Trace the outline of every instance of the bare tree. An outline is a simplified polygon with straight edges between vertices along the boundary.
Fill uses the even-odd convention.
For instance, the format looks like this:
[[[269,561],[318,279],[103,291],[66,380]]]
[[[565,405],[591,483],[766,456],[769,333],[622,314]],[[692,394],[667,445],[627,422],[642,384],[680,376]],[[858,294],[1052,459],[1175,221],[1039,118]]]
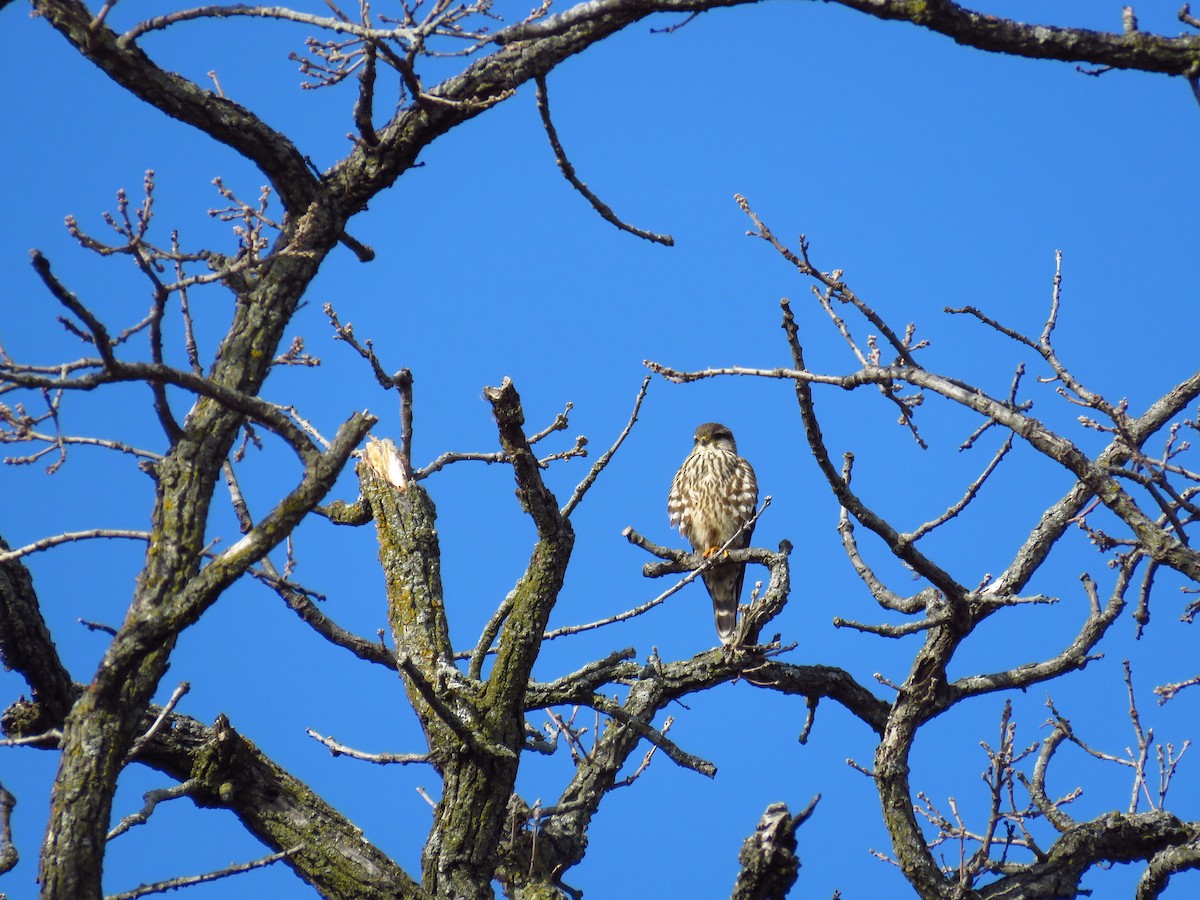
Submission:
[[[1028,414],[1033,402],[1021,398],[1025,367],[1017,367],[1006,397],[925,369],[917,360],[923,346],[911,324],[901,333],[892,328],[841,279],[841,271],[824,272],[812,264],[804,237],[795,251],[783,245],[740,196],[738,201],[755,225],[751,233],[767,242],[803,275],[815,280],[814,294],[860,367],[847,374],[824,375],[808,370],[790,302],[783,300],[783,322],[794,369],[730,368],[685,373],[651,362],[650,367],[669,379],[683,382],[726,374],[792,380],[810,450],[843,509],[839,527],[847,556],[882,610],[914,617],[901,624],[872,624],[835,619],[836,624],[885,637],[924,634],[922,646],[891,704],[848,706],[881,736],[872,770],[898,866],[922,897],[1075,897],[1082,874],[1098,863],[1151,860],[1138,896],[1157,897],[1171,873],[1197,867],[1197,825],[1165,812],[1162,803],[1178,758],[1173,748],[1158,747],[1161,792],[1148,812],[1136,812],[1145,785],[1150,742],[1141,728],[1130,683],[1130,716],[1138,736],[1133,797],[1127,812],[1078,822],[1063,809],[1074,797],[1048,797],[1044,779],[1056,751],[1065,740],[1079,741],[1051,704],[1053,731],[1038,747],[1018,752],[1007,709],[996,749],[988,748],[992,811],[985,825],[973,831],[956,814],[947,816],[911,787],[909,759],[920,727],[958,704],[985,694],[1043,683],[1088,664],[1099,641],[1124,611],[1130,590],[1138,592],[1137,620],[1148,619],[1151,589],[1159,569],[1173,569],[1195,583],[1200,559],[1187,544],[1199,476],[1179,459],[1188,448],[1179,433],[1196,425],[1183,417],[1200,396],[1200,371],[1190,376],[1138,415],[1086,388],[1061,361],[1051,339],[1059,316],[1061,271],[1056,272],[1051,303],[1040,335],[1032,338],[970,306],[946,311],[971,317],[1034,352],[1048,373],[1037,379],[1085,411],[1084,424],[1111,437],[1106,448],[1092,455]],[[963,446],[971,446],[988,430],[1007,432],[989,464],[942,515],[909,531],[900,531],[852,489],[853,453],[847,453],[839,466],[832,460],[817,417],[813,386],[824,384],[851,390],[876,387],[920,443],[915,411],[928,396],[938,397],[979,413],[980,425]],[[1105,598],[1089,573],[1080,575],[1090,608],[1074,639],[1055,656],[1011,669],[950,678],[948,670],[964,639],[985,620],[1019,605],[1054,603],[1058,598],[1024,593],[1065,533],[1078,525],[1101,551],[1112,552],[1113,583]],[[957,519],[1019,439],[1069,471],[1076,484],[1045,511],[1004,571],[967,586],[917,546],[923,538]],[[929,587],[907,597],[878,578],[858,545],[857,526],[870,530]],[[954,866],[941,865],[931,850],[950,838],[973,848]],[[755,676],[785,686],[798,666],[770,660]],[[878,333],[860,344],[838,307],[848,307]],[[1038,748],[1033,772],[1027,777],[1016,764]],[[1113,527],[1089,524],[1100,509],[1112,513]],[[924,816],[938,835],[929,841],[919,821]],[[1047,838],[1030,824],[1039,820],[1053,827]],[[1030,854],[1028,863],[1012,857],[1016,847]],[[1029,796],[1017,803],[1015,789],[1018,781]],[[1155,452],[1145,449],[1153,437],[1163,442]]]
[[[543,124],[563,173],[606,219],[643,238],[669,245],[671,238],[627,225],[577,177],[551,121],[545,75],[570,56],[655,13],[695,15],[730,2],[596,0],[549,15],[549,3],[496,31],[490,2],[398,4],[390,16],[368,4],[320,15],[280,7],[200,6],[113,27],[122,10],[69,0],[33,0],[33,11],[113,81],[153,107],[228,146],[256,166],[271,188],[249,202],[218,182],[237,241],[232,252],[194,249],[153,229],[153,177],[136,200],[122,192],[105,241],[70,220],[71,235],[89,252],[128,259],[145,280],[151,302],[143,318],[120,325],[101,321],[83,289],[64,283],[40,252],[32,265],[86,355],[42,366],[0,355],[3,440],[34,447],[23,461],[62,457],[73,444],[94,444],[132,457],[155,481],[149,530],[63,533],[17,549],[0,544],[0,653],[33,691],[4,712],[9,743],[59,752],[39,873],[44,898],[99,898],[106,843],[151,816],[157,804],[178,797],[229,810],[270,852],[255,864],[282,862],[324,897],[487,897],[496,881],[513,897],[579,896],[563,877],[584,857],[591,822],[607,795],[633,782],[655,754],[706,775],[714,766],[675,743],[657,717],[679,698],[735,681],[807,700],[807,734],[820,698],[839,703],[880,738],[872,769],[897,864],[920,897],[1069,897],[1089,867],[1108,862],[1146,861],[1140,897],[1157,897],[1173,873],[1197,866],[1200,827],[1165,810],[1166,783],[1148,812],[1136,811],[1154,742],[1139,730],[1134,803],[1128,812],[1077,820],[1046,790],[1045,775],[1064,741],[1090,747],[1055,710],[1052,731],[1033,754],[1022,754],[1006,715],[986,779],[993,802],[987,822],[971,827],[913,790],[908,763],[919,728],[972,697],[1044,683],[1084,666],[1135,590],[1138,616],[1147,616],[1155,574],[1169,569],[1196,583],[1200,561],[1188,540],[1198,474],[1184,461],[1186,414],[1200,395],[1200,372],[1177,385],[1139,414],[1088,389],[1059,358],[1053,344],[1058,294],[1037,337],[969,306],[955,311],[1023,346],[1109,445],[1091,453],[1030,415],[1019,369],[1004,395],[922,367],[915,328],[893,329],[834,272],[810,263],[807,243],[790,250],[742,203],[755,231],[815,286],[815,296],[853,357],[849,373],[810,372],[789,303],[782,310],[792,368],[680,371],[655,361],[649,368],[676,382],[733,374],[791,381],[810,452],[844,512],[839,526],[847,556],[883,610],[910,617],[902,624],[838,623],[882,636],[921,635],[908,677],[884,698],[840,668],[787,662],[785,640],[761,636],[790,597],[789,545],[729,553],[766,569],[765,586],[742,615],[733,644],[681,660],[637,659],[622,648],[547,683],[531,678],[574,547],[573,516],[637,420],[645,383],[623,431],[567,498],[555,496],[542,477],[548,464],[584,453],[584,441],[542,454],[540,442],[567,427],[566,412],[541,431],[528,429],[516,387],[508,381],[484,391],[496,423],[499,450],[444,454],[422,470],[413,465],[413,377],[405,369],[390,375],[373,347],[328,309],[330,327],[400,399],[399,444],[373,440],[359,453],[360,498],[325,501],[377,419],[355,412],[327,440],[296,405],[282,407],[259,396],[273,366],[312,364],[301,342],[283,348],[287,329],[325,258],[341,244],[366,263],[375,252],[353,236],[353,217],[409,170],[432,141],[536,82]],[[315,734],[331,751],[386,763],[430,765],[442,783],[419,873],[408,873],[332,807],[220,717],[211,727],[175,711],[152,703],[180,635],[245,576],[264,582],[321,637],[369,664],[398,670],[428,746],[417,754],[370,754]],[[918,442],[917,405],[934,395],[977,414],[980,430],[1004,434],[993,460],[943,515],[907,532],[892,524],[852,488],[852,457],[835,460],[823,438],[813,391],[816,386],[878,390]],[[311,87],[355,84],[353,149],[323,172],[248,105],[173,72],[143,49],[148,34],[234,16],[287,20],[311,29],[307,55],[297,57]],[[472,459],[504,465],[537,535],[525,570],[469,650],[451,645],[434,506],[423,482],[445,466]],[[23,559],[60,543],[99,537],[143,541],[147,553],[126,613],[94,673],[70,673],[59,657]],[[953,3],[843,2],[879,18],[903,19],[983,50],[1185,77],[1196,91],[1200,39],[1143,34],[1130,14],[1121,34],[1028,25],[971,12]],[[1080,525],[1113,562],[1111,584],[1083,576],[1089,607],[1072,642],[1049,658],[1008,670],[952,677],[947,673],[963,641],[987,618],[1051,599],[1026,591],[1062,535]],[[971,586],[918,545],[967,507],[1017,440],[1069,472],[1073,487],[1052,501],[1004,570]],[[375,525],[393,647],[350,633],[319,608],[312,593],[267,557],[314,513],[339,526]],[[162,435],[161,447],[69,434],[60,426],[69,397],[123,383],[145,385]],[[744,848],[736,897],[783,897],[796,878],[796,829],[809,816],[772,805]],[[300,461],[292,487],[265,512],[249,508],[235,464],[245,443],[275,438]],[[514,790],[523,758],[559,747],[576,763],[554,804],[529,803]],[[168,774],[178,785],[150,795],[142,812],[113,823],[116,778],[133,761]],[[201,358],[193,333],[193,296],[233,293],[231,324],[211,358]],[[857,527],[874,534],[927,585],[908,597],[883,583],[858,546]],[[711,562],[628,531],[627,538],[656,558],[645,574],[693,580]],[[206,544],[207,526],[223,489],[241,527],[242,539],[223,549]],[[571,709],[593,709],[602,723],[586,748]],[[940,863],[934,849],[949,840],[964,848],[957,866]],[[462,69],[432,85],[424,73],[443,70],[447,59],[463,59]],[[183,361],[164,336],[168,320],[182,327]],[[842,308],[867,321],[873,337],[859,341]],[[0,866],[15,864],[7,827],[0,831]],[[532,710],[551,710],[549,734],[527,724]],[[1161,768],[1168,783],[1179,755],[1168,748]],[[611,624],[650,605],[561,633]],[[0,817],[6,826],[12,797],[0,791]]]

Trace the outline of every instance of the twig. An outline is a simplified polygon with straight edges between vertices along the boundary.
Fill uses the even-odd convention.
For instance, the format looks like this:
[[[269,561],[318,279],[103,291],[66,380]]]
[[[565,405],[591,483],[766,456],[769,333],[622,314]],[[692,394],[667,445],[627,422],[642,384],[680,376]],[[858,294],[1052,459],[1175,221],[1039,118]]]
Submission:
[[[510,459],[504,450],[488,452],[470,452],[448,451],[443,453],[425,467],[415,470],[413,476],[415,480],[423,480],[448,465],[464,461],[475,461],[484,462],[489,465],[497,463],[509,463]],[[563,430],[568,427],[567,415],[574,405],[568,401],[563,413],[558,414],[553,422],[541,431],[527,438],[527,443],[532,446],[552,433]],[[573,448],[548,455],[537,460],[538,467],[545,468],[551,461],[586,455],[587,437],[579,436]],[[565,512],[559,514],[566,516]]]
[[[832,622],[834,626],[840,628],[848,628],[862,632],[890,638],[897,638],[917,633],[926,630],[937,627],[953,620],[953,614],[948,610],[939,615],[930,617],[917,621],[894,625],[884,623],[880,624],[863,623],[834,616]]]
[[[485,452],[466,452],[448,451],[441,454],[428,465],[415,471],[414,476],[415,480],[421,480],[433,474],[449,464],[464,461],[480,461],[489,464],[507,462],[507,456],[503,451]]]
[[[55,367],[20,366],[0,361],[0,371],[4,376],[0,394],[23,388],[58,390],[92,390],[102,385],[128,382],[173,385],[211,399],[264,425],[286,442],[306,465],[320,454],[305,434],[271,404],[256,396],[233,389],[217,381],[198,376],[191,372],[156,363],[115,361],[106,365],[95,359],[83,359]],[[72,378],[70,374],[80,369],[89,370]]]
[[[671,34],[687,25],[700,15],[701,11],[693,11],[682,20],[664,28],[650,28],[650,34]]]
[[[114,637],[117,633],[117,629],[110,625],[83,619],[84,618],[78,617],[77,622],[85,627],[91,632],[100,631],[106,633]]]
[[[116,529],[91,529],[86,531],[68,532],[43,538],[22,547],[0,553],[0,564],[65,543],[98,538],[117,538],[150,541],[150,532]]]
[[[679,766],[690,769],[710,778],[716,776],[717,768],[711,762],[685,752],[659,730],[626,712],[620,705],[595,693],[586,704],[606,714],[623,726],[630,728],[658,747]]]
[[[585,632],[639,616],[661,604],[700,574],[700,570],[696,570],[656,597],[636,607],[596,621],[575,625],[563,626],[543,633],[543,641],[553,640],[557,638]],[[627,529],[622,533],[633,542],[632,529]]]
[[[1135,777],[1129,809],[1131,813],[1137,812],[1139,788],[1144,792],[1151,809],[1155,808],[1154,800],[1150,796],[1149,788],[1145,775],[1149,746],[1153,739],[1153,731],[1148,736],[1142,727],[1133,686],[1130,662],[1126,658],[1123,662],[1123,675],[1126,686],[1129,705],[1128,715],[1134,730],[1137,743],[1138,751],[1134,765]]]
[[[159,803],[192,795],[193,791],[201,786],[201,782],[197,779],[193,778],[167,788],[149,791],[143,795],[145,803],[141,810],[123,818],[107,835],[106,840],[111,841],[132,828],[146,823]]]
[[[882,320],[876,312],[868,307],[835,276],[841,273],[825,274],[812,265],[807,252],[807,240],[801,237],[799,257],[786,248],[772,233],[751,209],[745,197],[739,194],[733,198],[758,229],[750,234],[766,241],[804,274],[814,278],[831,291],[838,300],[853,306],[879,331],[898,354],[898,361],[907,366],[918,367],[911,351],[924,347],[924,342],[910,346],[910,341],[900,339],[886,322]]]
[[[557,414],[555,418],[550,424],[540,431],[527,437],[527,443],[532,446],[555,432],[566,430],[569,426],[569,413],[574,408],[574,404],[569,401],[565,404],[563,412]]]
[[[357,340],[354,334],[352,322],[342,325],[331,303],[324,303],[323,311],[334,329],[334,338],[346,343],[368,362],[378,384],[386,390],[399,389],[399,380],[407,370],[402,370],[394,376],[388,375],[375,353],[371,341],[367,340],[364,345]]]
[[[658,747],[652,744],[643,759],[634,772],[620,781],[614,783],[612,789],[615,789],[632,785],[646,770],[649,766]],[[673,717],[668,716],[660,732],[665,735],[674,722]]]
[[[127,756],[127,760],[133,759],[155,736],[180,700],[184,696],[191,690],[189,681],[183,681],[176,688],[149,729],[133,743]]]
[[[981,475],[968,486],[964,495],[961,499],[936,518],[923,524],[913,531],[906,535],[902,535],[901,539],[907,541],[916,541],[957,516],[976,496],[979,490],[987,479],[996,469],[1004,457],[1013,447],[1014,435],[1010,432]]]
[[[418,794],[427,802],[432,809],[437,810],[437,804],[423,787],[417,786],[415,789]]]
[[[155,462],[163,460],[163,455],[114,440],[86,436],[50,435],[31,430],[24,430],[19,437],[7,438],[0,435],[0,443],[14,443],[18,441],[41,441],[50,445],[34,454],[23,457],[6,457],[3,461],[8,464],[17,465],[33,463],[43,455],[55,449],[59,449],[61,454],[64,445],[94,446],[112,450]]]
[[[307,419],[299,414],[295,406],[284,404],[277,404],[276,408],[287,415],[306,433],[315,441],[326,450],[330,448],[330,441]]]
[[[89,26],[89,30],[94,33],[102,26],[107,15],[115,5],[118,0],[106,0],[106,1],[93,19]]]
[[[871,770],[858,763],[852,758],[848,758],[844,761],[850,768],[871,779],[875,779],[875,773]]]
[[[1153,692],[1159,696],[1158,704],[1161,705],[1172,699],[1180,691],[1186,688],[1200,684],[1200,674],[1191,678],[1178,682],[1155,687]]]
[[[936,588],[929,587],[909,597],[904,597],[888,588],[861,555],[855,533],[855,528],[848,509],[844,505],[840,510],[838,528],[846,554],[856,573],[867,587],[876,601],[882,608],[909,615],[926,610],[931,602],[941,596]],[[841,481],[848,493],[854,456],[848,452],[844,455]]]
[[[674,241],[671,236],[643,230],[624,222],[577,177],[573,166],[567,158],[550,116],[546,84],[544,75],[535,76],[537,107],[560,170],[572,187],[584,197],[601,217],[620,229],[647,240],[667,246],[674,246]]]
[[[1051,734],[1043,740],[1035,765],[1032,780],[1019,771],[1015,773],[1017,778],[1028,791],[1035,806],[1052,826],[1062,834],[1075,826],[1075,820],[1060,808],[1081,795],[1082,791],[1079,787],[1059,800],[1051,801],[1046,793],[1045,784],[1046,775],[1050,761],[1058,747],[1069,735],[1069,723],[1055,719],[1049,722],[1052,727]]]
[[[772,498],[767,496],[753,517],[741,526],[718,551],[707,558],[702,558],[700,563],[676,583],[656,597],[638,606],[599,620],[578,625],[565,626],[543,633],[543,640],[552,640],[558,637],[581,633],[639,616],[661,604],[667,599],[700,576],[711,567],[724,563],[727,558],[724,553],[745,529],[752,528],[757,520],[770,505]],[[628,526],[621,533],[629,542],[669,561],[671,565],[684,565],[696,555],[660,547],[646,539]],[[676,570],[669,569],[664,571],[644,572],[648,577],[658,577]]]
[[[432,762],[431,757],[427,754],[366,753],[339,743],[334,738],[322,736],[310,728],[306,728],[306,733],[311,737],[326,746],[334,757],[343,755],[356,759],[382,765],[391,764],[397,764],[428,763]]]
[[[212,881],[260,868],[284,859],[300,850],[300,845],[286,850],[266,856],[248,863],[232,865],[223,869],[202,875],[177,878],[142,886],[134,890],[108,896],[104,900],[133,900],[150,894],[161,893],[179,888]]]
[[[560,512],[563,518],[569,517],[627,437],[637,421],[641,405],[645,397],[652,377],[646,375],[637,394],[632,412],[624,428],[614,443],[593,465],[586,477],[577,485],[571,496]]]
[[[0,739],[0,746],[8,747],[27,746],[32,746],[58,748],[63,736],[61,729],[50,729],[40,734],[21,737]]]
[[[564,721],[560,715],[550,708],[544,710],[554,726],[556,734],[560,734],[564,736],[571,751],[572,760],[578,765],[582,762],[591,763],[591,758],[579,738],[588,729],[582,728],[577,732],[573,725],[574,719],[579,710],[578,705],[572,713],[571,721]]]
[[[815,695],[808,695],[806,698],[806,717],[801,731],[798,737],[798,742],[802,745],[806,745],[815,721],[815,716],[819,702],[819,696]]]
[[[114,365],[113,344],[104,326],[89,309],[82,304],[75,295],[66,289],[51,272],[50,263],[37,249],[31,252],[32,264],[39,277],[57,300],[84,322],[90,333],[90,341],[96,348],[106,368]]]

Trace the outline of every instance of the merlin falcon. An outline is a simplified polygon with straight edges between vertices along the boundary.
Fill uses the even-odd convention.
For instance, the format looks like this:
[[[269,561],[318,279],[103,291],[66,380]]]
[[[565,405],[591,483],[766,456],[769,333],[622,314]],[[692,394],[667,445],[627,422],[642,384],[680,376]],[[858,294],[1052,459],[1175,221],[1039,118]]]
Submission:
[[[758,492],[755,474],[750,464],[738,455],[733,435],[727,427],[718,423],[705,423],[696,428],[693,448],[680,467],[672,482],[668,503],[669,520],[690,543],[694,551],[710,558],[729,542],[727,550],[747,548],[750,543],[753,526],[748,524],[755,514]],[[716,630],[723,644],[729,644],[733,637],[746,563],[725,562],[713,565],[702,576],[713,602]]]

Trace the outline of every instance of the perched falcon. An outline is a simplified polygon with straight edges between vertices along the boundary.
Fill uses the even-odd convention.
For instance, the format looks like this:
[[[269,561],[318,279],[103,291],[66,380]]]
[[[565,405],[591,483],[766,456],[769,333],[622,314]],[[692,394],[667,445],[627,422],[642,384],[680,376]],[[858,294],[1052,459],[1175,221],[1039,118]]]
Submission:
[[[754,515],[757,502],[757,482],[751,465],[738,455],[733,435],[726,426],[716,423],[704,423],[696,429],[693,447],[673,479],[668,502],[669,520],[690,543],[694,550],[709,558],[727,543]],[[716,628],[722,643],[730,643],[735,627],[739,600],[745,572],[745,563],[716,564],[702,574],[713,603]],[[743,549],[750,545],[752,526],[744,527],[727,549]]]

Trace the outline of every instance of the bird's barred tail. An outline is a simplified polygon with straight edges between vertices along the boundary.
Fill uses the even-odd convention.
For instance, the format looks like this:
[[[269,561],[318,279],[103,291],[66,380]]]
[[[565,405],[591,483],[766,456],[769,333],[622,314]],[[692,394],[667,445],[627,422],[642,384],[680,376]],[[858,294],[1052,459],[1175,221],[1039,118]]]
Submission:
[[[740,590],[744,565],[726,564],[715,567],[704,573],[703,578],[712,598],[716,630],[722,643],[727,644],[733,640],[736,623]]]
[[[716,629],[722,644],[729,644],[733,639],[735,629],[738,604],[736,600],[730,601],[719,601],[714,599],[713,604]]]

